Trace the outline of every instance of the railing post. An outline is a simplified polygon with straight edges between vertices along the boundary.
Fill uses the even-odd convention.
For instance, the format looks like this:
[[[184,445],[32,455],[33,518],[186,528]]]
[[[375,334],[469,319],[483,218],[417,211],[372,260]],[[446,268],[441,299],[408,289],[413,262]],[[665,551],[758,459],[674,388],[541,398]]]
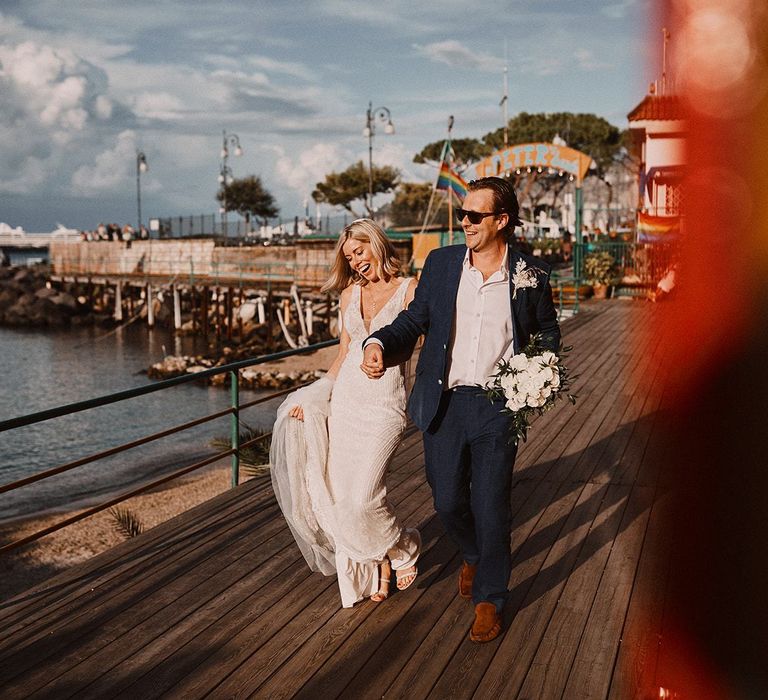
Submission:
[[[239,483],[240,444],[239,435],[239,370],[230,372],[231,404],[232,411],[231,422],[231,447],[234,451],[231,458],[231,484],[232,488],[236,487]]]

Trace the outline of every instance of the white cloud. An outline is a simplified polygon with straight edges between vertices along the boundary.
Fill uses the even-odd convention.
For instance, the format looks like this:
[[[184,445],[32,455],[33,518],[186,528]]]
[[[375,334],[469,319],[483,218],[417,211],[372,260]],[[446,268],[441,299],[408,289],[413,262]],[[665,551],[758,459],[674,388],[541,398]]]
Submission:
[[[103,120],[107,120],[112,116],[113,108],[113,104],[111,100],[104,95],[99,95],[96,99],[95,103],[96,115]]]
[[[606,5],[601,8],[601,13],[610,18],[615,19],[620,19],[624,18],[635,4],[636,4],[637,0],[623,0],[620,2]]]
[[[578,67],[583,70],[588,71],[592,71],[604,69],[611,66],[607,63],[596,58],[590,49],[581,47],[575,50],[574,55]]]
[[[63,134],[81,131],[84,127],[88,117],[86,101],[88,90],[88,67],[71,52],[55,50],[49,46],[41,46],[28,41],[16,46],[0,46],[0,83],[4,88],[4,113],[13,108],[20,110],[47,127],[54,128],[60,131],[59,138],[63,140]]]
[[[167,92],[147,92],[136,95],[133,105],[134,110],[137,115],[141,117],[151,118],[164,120],[178,118],[184,110],[184,104],[181,99]]]
[[[414,44],[414,48],[422,55],[433,61],[445,64],[452,67],[473,69],[488,72],[499,72],[503,69],[504,63],[502,59],[496,56],[480,52],[474,52],[456,40],[447,40],[424,45]]]
[[[326,174],[333,171],[343,170],[353,161],[351,153],[343,151],[337,144],[323,143],[318,143],[300,152],[297,157],[290,157],[282,147],[274,147],[275,151],[278,155],[275,166],[276,175],[280,181],[297,192],[304,195],[308,194],[315,189],[317,182],[324,180]]]
[[[316,80],[318,76],[306,66],[300,63],[294,62],[279,61],[266,56],[249,56],[245,58],[247,63],[268,73],[275,73],[282,74],[306,80]]]
[[[75,194],[89,196],[125,185],[134,170],[136,159],[135,151],[136,147],[136,134],[131,130],[126,130],[119,134],[115,145],[97,155],[93,164],[80,166],[72,175],[72,189]]]
[[[29,192],[59,178],[65,162],[70,169],[82,158],[78,148],[89,139],[89,123],[96,118],[103,123],[112,116],[112,101],[105,93],[106,79],[100,70],[71,51],[28,40],[14,44],[9,40],[0,46],[0,125],[0,159],[5,166],[0,173],[0,191],[19,193]]]

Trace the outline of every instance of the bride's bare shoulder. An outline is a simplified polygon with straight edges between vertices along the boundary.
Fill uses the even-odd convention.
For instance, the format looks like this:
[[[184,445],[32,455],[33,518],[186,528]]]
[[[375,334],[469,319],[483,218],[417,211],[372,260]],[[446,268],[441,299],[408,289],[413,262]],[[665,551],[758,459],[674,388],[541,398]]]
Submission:
[[[409,278],[409,283],[405,295],[405,305],[407,306],[413,300],[418,282],[416,278],[412,277],[413,278]]]

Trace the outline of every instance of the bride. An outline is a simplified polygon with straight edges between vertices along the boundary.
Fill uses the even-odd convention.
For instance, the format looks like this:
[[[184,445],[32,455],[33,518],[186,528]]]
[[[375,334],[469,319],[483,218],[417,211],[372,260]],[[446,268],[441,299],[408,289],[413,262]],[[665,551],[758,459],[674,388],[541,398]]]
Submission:
[[[344,228],[339,238],[330,277],[321,291],[339,291],[343,325],[340,335],[339,353],[325,377],[289,395],[278,410],[270,456],[272,480],[276,498],[310,569],[330,575],[336,572],[343,606],[350,607],[367,596],[378,603],[388,597],[392,568],[396,574],[397,589],[406,590],[416,578],[421,541],[417,530],[402,527],[387,500],[385,472],[405,428],[406,389],[403,365],[390,367],[381,380],[370,380],[360,369],[363,356],[362,343],[372,332],[392,321],[413,298],[417,280],[400,276],[400,259],[381,227],[371,219],[359,219]]]

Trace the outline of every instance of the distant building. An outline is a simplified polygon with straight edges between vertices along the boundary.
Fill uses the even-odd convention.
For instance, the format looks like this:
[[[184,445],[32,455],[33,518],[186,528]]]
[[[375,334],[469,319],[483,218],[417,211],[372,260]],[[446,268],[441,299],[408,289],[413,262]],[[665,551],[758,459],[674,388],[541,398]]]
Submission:
[[[682,104],[677,96],[648,94],[628,115],[629,127],[640,150],[641,158],[639,178],[638,206],[642,213],[655,217],[677,217],[682,211],[682,185],[685,163],[685,148],[686,126]]]

